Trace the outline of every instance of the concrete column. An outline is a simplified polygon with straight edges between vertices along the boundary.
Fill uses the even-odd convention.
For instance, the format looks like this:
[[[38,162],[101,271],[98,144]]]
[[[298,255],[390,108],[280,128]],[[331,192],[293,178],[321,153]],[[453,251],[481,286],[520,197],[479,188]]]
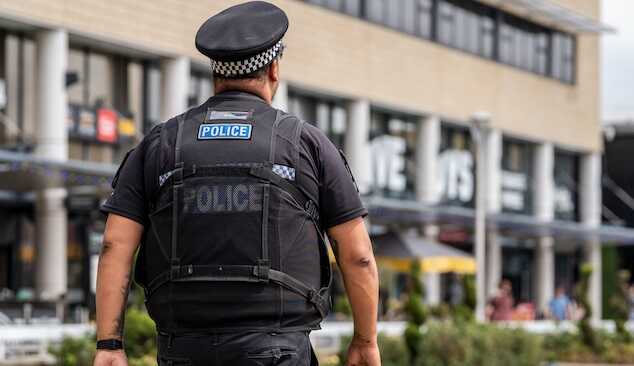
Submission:
[[[581,220],[582,224],[591,229],[596,229],[600,227],[601,223],[601,211],[602,207],[601,186],[601,158],[600,153],[591,153],[583,156],[581,160],[579,197]],[[597,322],[601,320],[602,312],[602,265],[601,242],[597,236],[595,236],[586,242],[585,251],[585,260],[592,265],[593,271],[590,283],[589,299],[593,309],[593,320]]]
[[[186,57],[181,57],[165,59],[161,61],[162,77],[162,90],[161,119],[164,121],[169,119],[186,111],[190,79],[190,60]]]
[[[45,300],[54,300],[67,291],[67,217],[64,202],[66,195],[66,190],[62,188],[54,188],[37,192],[36,210],[36,235],[37,245],[36,268],[36,290],[39,297]]]
[[[437,164],[440,145],[441,130],[439,117],[435,116],[427,116],[420,119],[418,126],[417,137],[417,141],[416,162],[417,166],[416,191],[418,201],[422,203],[432,205],[438,203],[440,198],[438,183],[438,164]]]
[[[535,151],[534,168],[534,199],[533,203],[535,216],[539,222],[547,223],[553,220],[554,216],[554,193],[555,189],[554,176],[554,146],[550,143],[542,143],[537,146]],[[545,234],[539,236],[537,241],[535,271],[536,297],[537,310],[542,312],[547,310],[549,301],[553,298],[554,294],[555,280],[555,264],[554,239],[550,236]]]
[[[64,161],[68,159],[68,141],[66,123],[67,105],[68,101],[65,84],[65,73],[67,68],[68,48],[68,34],[63,30],[47,30],[36,34],[36,46],[38,51],[37,66],[37,82],[36,109],[38,117],[35,132],[36,145],[35,154],[51,160]],[[40,299],[54,300],[67,291],[67,214],[64,204],[66,192],[62,187],[37,191],[35,209],[37,250],[36,263],[36,290]]]
[[[422,203],[429,205],[433,205],[438,203],[440,199],[438,183],[438,167],[437,163],[440,146],[440,139],[441,135],[440,124],[440,118],[431,114],[420,119],[417,128],[417,141],[416,162],[417,166],[416,187],[417,200]],[[425,300],[428,305],[438,305],[441,301],[441,278],[439,273],[425,273],[423,279],[426,291]],[[423,236],[427,239],[433,241],[437,241],[438,234],[439,230],[438,226],[432,223],[423,225]]]
[[[272,106],[283,111],[288,111],[289,107],[288,102],[288,84],[284,81],[280,81],[275,95],[272,102]]]
[[[48,159],[62,161],[68,159],[68,140],[66,124],[67,106],[68,101],[65,84],[65,73],[67,68],[68,50],[68,36],[65,30],[48,30],[37,33],[36,42],[38,51],[37,64],[37,105],[38,125],[35,131],[36,146],[35,153]]]
[[[345,150],[350,167],[354,175],[361,193],[368,193],[371,183],[369,134],[370,122],[370,103],[366,100],[356,100],[349,103],[348,108],[348,124],[347,133],[345,137]]]
[[[484,137],[484,141],[486,153],[486,181],[487,185],[486,190],[486,211],[488,215],[493,215],[498,214],[501,210],[501,165],[502,143],[502,134],[500,130],[494,129],[488,132]],[[497,292],[497,288],[502,276],[502,249],[499,236],[496,228],[489,224],[487,229],[486,262],[487,267],[486,284],[486,293],[488,297],[492,296]]]

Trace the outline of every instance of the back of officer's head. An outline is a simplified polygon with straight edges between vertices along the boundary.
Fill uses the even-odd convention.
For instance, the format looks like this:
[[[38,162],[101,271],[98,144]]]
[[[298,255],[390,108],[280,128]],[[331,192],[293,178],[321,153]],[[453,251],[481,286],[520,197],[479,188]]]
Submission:
[[[233,90],[245,91],[259,95],[265,99],[272,98],[275,94],[279,85],[279,77],[280,59],[279,57],[266,66],[254,72],[247,74],[234,77],[227,77],[212,71],[213,73],[214,90],[216,94],[224,91]]]
[[[262,1],[252,1],[230,7],[211,17],[201,26],[196,35],[196,47],[203,54],[210,58],[212,70],[214,75],[214,83],[216,94],[228,90],[241,90],[256,94],[267,100],[271,100],[277,89],[279,81],[279,60],[284,48],[282,39],[286,32],[289,24],[287,16],[283,10],[272,4]]]

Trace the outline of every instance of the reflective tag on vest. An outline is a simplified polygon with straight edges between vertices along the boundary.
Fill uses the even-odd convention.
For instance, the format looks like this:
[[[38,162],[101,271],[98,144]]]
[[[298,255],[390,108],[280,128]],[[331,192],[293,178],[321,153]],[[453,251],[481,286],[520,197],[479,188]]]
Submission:
[[[251,116],[251,112],[241,111],[223,111],[209,110],[207,116],[207,121],[218,120],[247,120]]]
[[[198,140],[225,140],[229,139],[242,140],[248,140],[251,138],[252,126],[249,124],[225,123],[221,123],[217,124],[201,124],[198,133]]]

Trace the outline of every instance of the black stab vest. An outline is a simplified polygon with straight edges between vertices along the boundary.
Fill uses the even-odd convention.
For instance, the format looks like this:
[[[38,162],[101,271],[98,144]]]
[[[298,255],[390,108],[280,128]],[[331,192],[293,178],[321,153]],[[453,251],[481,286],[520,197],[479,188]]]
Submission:
[[[214,97],[204,104],[176,118],[177,128],[162,128],[160,154],[174,154],[174,169],[157,176],[161,185],[150,213],[151,229],[146,231],[135,268],[135,279],[145,290],[147,307],[159,330],[173,333],[254,330],[272,331],[316,329],[330,310],[331,267],[316,205],[295,182],[299,165],[299,139],[303,122],[256,100],[234,100]],[[168,134],[175,129],[175,137]]]

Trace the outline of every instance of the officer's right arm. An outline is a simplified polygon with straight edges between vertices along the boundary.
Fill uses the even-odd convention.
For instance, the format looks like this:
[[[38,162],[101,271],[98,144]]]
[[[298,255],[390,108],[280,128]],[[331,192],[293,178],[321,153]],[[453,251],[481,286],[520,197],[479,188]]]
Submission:
[[[376,366],[380,365],[380,358],[377,343],[378,272],[369,236],[362,218],[357,218],[335,226],[328,229],[328,235],[335,248],[338,265],[341,270],[345,287],[352,309],[354,321],[354,335],[348,354],[347,365],[365,365]]]
[[[124,316],[131,277],[131,270],[135,253],[140,242],[143,231],[143,226],[135,221],[115,214],[109,214],[104,234],[103,245],[98,267],[96,299],[97,340],[110,339],[122,339],[123,333]],[[125,356],[122,351],[99,351],[94,365],[125,365]],[[103,358],[109,360],[100,363]]]

